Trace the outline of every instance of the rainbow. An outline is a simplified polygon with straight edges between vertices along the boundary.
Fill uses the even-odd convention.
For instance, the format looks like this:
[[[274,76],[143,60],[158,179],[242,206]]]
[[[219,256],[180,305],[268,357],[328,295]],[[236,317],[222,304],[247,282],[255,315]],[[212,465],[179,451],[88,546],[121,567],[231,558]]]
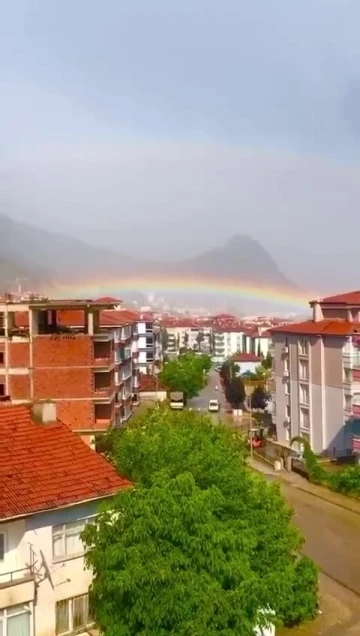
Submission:
[[[178,277],[171,275],[167,276],[149,276],[118,278],[78,283],[57,284],[55,295],[59,298],[79,297],[94,298],[102,296],[113,296],[117,297],[126,292],[135,290],[147,293],[189,293],[197,295],[204,294],[210,294],[216,296],[229,296],[241,300],[251,300],[295,310],[306,310],[310,299],[313,295],[292,289],[257,284],[239,279],[224,279],[192,277],[186,276]],[[53,289],[50,295],[54,295]]]

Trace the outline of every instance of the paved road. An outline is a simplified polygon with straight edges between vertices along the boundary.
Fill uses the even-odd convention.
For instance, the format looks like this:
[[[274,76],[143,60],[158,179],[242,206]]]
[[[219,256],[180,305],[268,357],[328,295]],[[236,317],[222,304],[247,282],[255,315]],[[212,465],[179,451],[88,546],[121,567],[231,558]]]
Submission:
[[[226,402],[223,394],[220,390],[220,380],[219,375],[215,370],[211,370],[209,374],[207,386],[203,389],[199,396],[194,398],[188,402],[188,407],[189,407],[195,410],[201,408],[199,409],[208,411],[208,404],[210,399],[218,399],[220,403],[222,411],[226,406]],[[216,390],[216,386],[218,385],[219,389],[217,392]]]
[[[354,591],[360,595],[360,515],[356,514],[313,496],[289,484],[282,486],[284,494],[295,511],[294,522],[300,529],[306,538],[304,552],[314,560],[325,574]],[[218,381],[218,375],[213,371],[210,376],[208,385],[197,398],[191,401],[192,408],[207,408],[208,400],[213,397],[218,397],[225,407],[225,401],[221,391],[215,392],[215,385]],[[221,414],[223,416],[225,409],[222,407]],[[267,479],[274,479],[270,474]]]

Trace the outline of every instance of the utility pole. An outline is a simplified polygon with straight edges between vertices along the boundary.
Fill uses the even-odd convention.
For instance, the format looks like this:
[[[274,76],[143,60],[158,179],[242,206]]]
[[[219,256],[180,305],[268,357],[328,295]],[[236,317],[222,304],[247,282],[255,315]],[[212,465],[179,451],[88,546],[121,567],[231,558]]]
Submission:
[[[252,460],[253,458],[253,437],[252,418],[252,393],[250,390],[249,399],[249,405],[250,425],[250,454]]]

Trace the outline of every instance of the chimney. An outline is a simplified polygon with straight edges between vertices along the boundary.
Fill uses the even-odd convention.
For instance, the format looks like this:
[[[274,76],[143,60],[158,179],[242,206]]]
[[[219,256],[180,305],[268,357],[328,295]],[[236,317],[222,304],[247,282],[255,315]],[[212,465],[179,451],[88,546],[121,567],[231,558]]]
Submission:
[[[38,402],[33,404],[32,409],[34,416],[44,424],[56,423],[57,419],[56,408],[56,404],[52,402]]]
[[[316,322],[320,322],[322,319],[323,321],[323,315],[321,305],[319,300],[316,300],[313,305],[313,321]]]

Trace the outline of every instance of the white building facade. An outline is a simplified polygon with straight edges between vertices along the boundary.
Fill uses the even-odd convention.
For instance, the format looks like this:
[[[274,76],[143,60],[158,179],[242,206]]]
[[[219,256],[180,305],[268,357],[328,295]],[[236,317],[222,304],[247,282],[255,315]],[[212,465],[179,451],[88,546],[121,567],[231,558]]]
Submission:
[[[99,502],[92,502],[32,515],[19,519],[9,519],[0,525],[0,543],[3,547],[0,556],[0,635],[5,636],[39,636],[62,635],[76,633],[85,635],[93,623],[89,608],[88,590],[92,580],[92,572],[85,568],[84,559],[84,548],[80,535],[87,523],[91,523],[97,512]]]

